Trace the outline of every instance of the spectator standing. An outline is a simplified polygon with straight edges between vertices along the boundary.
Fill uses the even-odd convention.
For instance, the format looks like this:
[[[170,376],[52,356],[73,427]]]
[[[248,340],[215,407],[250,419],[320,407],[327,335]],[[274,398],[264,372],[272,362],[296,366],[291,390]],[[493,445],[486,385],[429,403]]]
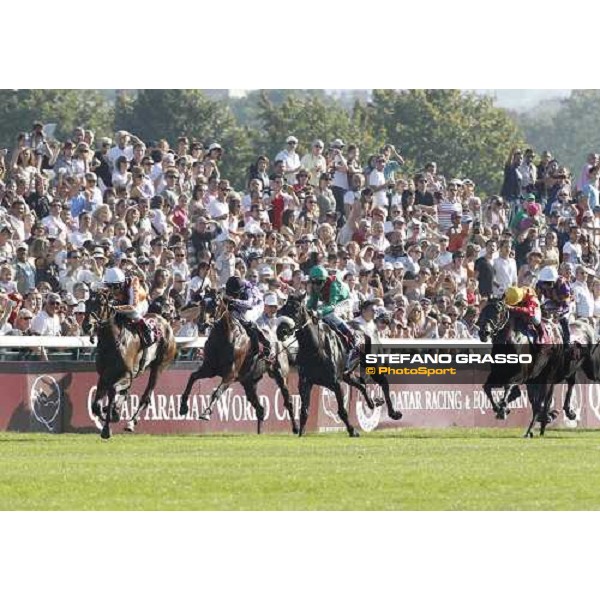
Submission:
[[[511,256],[511,242],[508,240],[504,240],[500,243],[499,250],[499,256],[494,260],[493,267],[494,276],[493,283],[493,293],[495,297],[502,297],[508,287],[517,286],[517,269],[515,260]]]
[[[287,184],[292,185],[296,183],[296,175],[301,167],[301,163],[300,158],[296,151],[298,140],[295,136],[291,135],[286,138],[286,148],[277,154],[275,161],[283,161],[283,174]]]
[[[323,140],[317,139],[312,144],[311,151],[303,156],[301,160],[301,166],[309,172],[310,176],[309,182],[314,186],[318,186],[321,176],[327,172],[327,161],[323,155],[324,145]]]

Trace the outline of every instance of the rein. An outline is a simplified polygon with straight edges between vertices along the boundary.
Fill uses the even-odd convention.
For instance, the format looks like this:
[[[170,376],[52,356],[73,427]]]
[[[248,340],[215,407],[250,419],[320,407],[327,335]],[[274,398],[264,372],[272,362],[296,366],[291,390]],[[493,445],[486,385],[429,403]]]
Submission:
[[[493,322],[490,322],[491,337],[493,338],[497,336],[499,332],[503,330],[509,322],[510,318],[510,310],[506,306],[504,302],[501,302],[501,308],[500,317],[498,323],[494,324]]]

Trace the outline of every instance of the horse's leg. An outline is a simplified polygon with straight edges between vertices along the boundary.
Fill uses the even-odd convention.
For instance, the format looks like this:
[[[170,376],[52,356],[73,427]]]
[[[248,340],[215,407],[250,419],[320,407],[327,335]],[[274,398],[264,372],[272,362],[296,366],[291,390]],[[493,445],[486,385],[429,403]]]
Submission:
[[[160,368],[160,364],[154,364],[151,368],[147,385],[140,399],[140,402],[137,409],[125,428],[125,431],[130,432],[134,432],[140,418],[139,415],[150,403],[151,395],[155,387]]]
[[[310,404],[310,398],[312,385],[307,378],[300,377],[299,386],[299,391],[301,399],[300,419],[300,423],[298,435],[300,436],[304,435],[304,433],[307,421]]]
[[[540,436],[544,436],[546,427],[549,423],[556,419],[558,415],[558,411],[554,409],[550,410],[553,398],[554,384],[546,384],[545,386],[543,407],[541,424],[540,429]]]
[[[509,404],[513,402],[521,396],[521,392],[519,384],[514,384],[509,387],[509,392],[505,397],[502,402],[502,408],[504,411],[505,415],[509,415],[511,411],[508,407]]]
[[[537,386],[531,384],[527,385],[528,395],[530,403],[532,410],[532,418],[524,436],[526,438],[533,438],[533,430],[536,422],[540,413],[540,395],[537,389]]]
[[[487,397],[497,418],[500,419],[504,418],[502,409],[500,405],[496,403],[493,397],[492,390],[499,387],[507,388],[502,384],[495,384],[489,383],[489,379],[483,386],[483,390]]]
[[[120,412],[122,405],[126,401],[129,394],[129,391],[133,383],[133,377],[131,373],[128,373],[115,384],[115,397],[108,413],[112,423],[118,423],[121,417]]]
[[[261,404],[257,392],[257,381],[247,380],[248,381],[241,382],[246,394],[246,398],[255,410],[257,418],[257,434],[261,434],[262,430],[262,426],[264,419],[264,408]]]
[[[350,373],[345,373],[342,378],[344,382],[348,383],[348,384],[356,389],[358,389],[370,410],[375,410],[376,406],[372,399],[367,394],[366,386],[362,384],[358,378],[354,376]]]
[[[358,431],[350,424],[348,414],[344,405],[344,401],[343,394],[340,384],[336,383],[333,389],[338,403],[338,415],[346,427],[347,430],[350,437],[359,437]]]
[[[104,422],[101,434],[101,439],[109,439],[111,436],[110,423],[111,413],[115,399],[116,393],[116,389],[112,385],[108,391],[108,404],[106,413],[104,416]]]
[[[206,378],[210,376],[205,368],[206,363],[203,363],[198,369],[191,374],[189,378],[185,389],[182,395],[180,404],[179,413],[182,416],[187,415],[189,411],[188,400],[193,386],[198,379]]]
[[[288,387],[285,379],[278,364],[269,374],[273,377],[282,393],[284,406],[287,410],[290,418],[293,433],[298,435],[298,427],[295,420],[292,402]]]
[[[394,420],[400,420],[403,416],[401,411],[395,409],[390,394],[389,383],[386,377],[383,375],[376,374],[378,375],[372,376],[373,381],[375,381],[381,388],[383,392],[388,411],[389,417]]]
[[[571,407],[572,392],[574,388],[575,382],[575,374],[574,374],[566,379],[567,383],[567,389],[565,394],[565,398],[563,404],[563,410],[566,416],[570,420],[575,420],[577,416],[575,412]]]
[[[93,402],[92,403],[91,410],[92,414],[99,418],[99,419],[103,419],[104,417],[100,403],[102,399],[106,394],[107,391],[105,385],[99,380],[96,390]]]
[[[199,417],[199,419],[208,421],[212,412],[213,405],[219,400],[223,392],[225,392],[230,386],[231,382],[229,381],[222,380],[215,390],[213,392],[208,406]]]

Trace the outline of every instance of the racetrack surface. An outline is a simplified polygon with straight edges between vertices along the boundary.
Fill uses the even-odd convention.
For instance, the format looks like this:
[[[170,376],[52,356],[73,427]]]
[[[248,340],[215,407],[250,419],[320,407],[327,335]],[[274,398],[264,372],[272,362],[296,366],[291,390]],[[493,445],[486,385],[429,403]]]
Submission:
[[[548,431],[545,438],[523,439],[521,429],[479,429],[405,430],[378,431],[353,440],[341,434],[312,435],[300,440],[290,435],[174,436],[119,435],[106,442],[95,435],[0,434],[0,510],[441,510],[489,510],[600,509],[600,431]]]

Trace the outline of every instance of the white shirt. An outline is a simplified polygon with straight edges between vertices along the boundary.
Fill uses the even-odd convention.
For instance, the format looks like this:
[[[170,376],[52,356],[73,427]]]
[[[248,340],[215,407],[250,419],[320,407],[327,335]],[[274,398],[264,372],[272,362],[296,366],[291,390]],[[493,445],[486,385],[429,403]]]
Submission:
[[[591,291],[585,282],[575,281],[572,285],[572,290],[574,294],[576,303],[576,314],[577,318],[586,318],[594,316],[595,302]]]
[[[122,149],[117,146],[115,146],[109,150],[107,154],[107,158],[112,168],[116,161],[120,156],[125,156],[129,162],[133,159],[133,146],[128,146]]]
[[[288,173],[287,171],[292,171],[300,168],[301,164],[299,156],[295,151],[289,151],[286,149],[277,154],[275,161],[282,160],[284,164],[284,170],[285,178],[288,184],[296,184],[296,173]]]
[[[494,294],[497,296],[503,295],[507,288],[517,284],[517,272],[515,260],[510,258],[502,258],[500,256],[494,260],[493,265],[494,278],[493,285]]]
[[[379,186],[385,184],[385,176],[383,171],[379,171],[375,168],[370,174],[368,180],[368,185],[372,187]],[[385,189],[378,191],[374,192],[373,197],[373,206],[387,207],[388,202],[386,193]]]
[[[40,335],[51,336],[60,336],[61,334],[60,318],[55,314],[52,318],[45,310],[41,310],[32,320],[31,327],[32,332]]]
[[[215,199],[209,203],[207,209],[210,216],[213,219],[229,214],[229,205],[225,202]]]
[[[568,253],[568,258],[564,257],[566,262],[576,264],[581,262],[582,252],[582,246],[578,243],[574,243],[567,241],[563,247],[563,256]]]

